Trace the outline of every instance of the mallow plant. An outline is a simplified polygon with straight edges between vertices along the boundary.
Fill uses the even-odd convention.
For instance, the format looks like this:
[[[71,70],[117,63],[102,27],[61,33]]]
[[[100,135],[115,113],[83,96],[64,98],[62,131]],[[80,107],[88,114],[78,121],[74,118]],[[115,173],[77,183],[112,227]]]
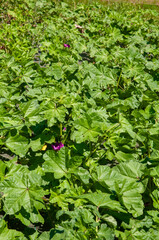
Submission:
[[[159,13],[157,9],[144,9],[139,6],[118,4],[108,5],[96,2],[88,4],[78,3],[70,4],[66,1],[41,0],[37,1],[28,0],[6,1],[2,0],[0,7],[0,152],[0,240],[8,239],[31,240],[84,240],[88,239],[95,240],[144,240],[159,239],[159,115],[159,44],[158,40],[159,32]]]

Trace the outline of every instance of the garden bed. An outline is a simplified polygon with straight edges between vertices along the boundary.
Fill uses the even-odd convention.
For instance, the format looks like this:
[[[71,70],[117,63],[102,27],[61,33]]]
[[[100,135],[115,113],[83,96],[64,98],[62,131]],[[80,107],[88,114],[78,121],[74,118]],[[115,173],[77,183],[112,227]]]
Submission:
[[[48,0],[34,1],[29,0],[12,2],[2,0],[0,8],[0,148],[0,240],[8,239],[33,240],[77,240],[144,240],[159,239],[159,210],[159,106],[159,10],[155,9],[143,8],[139,6],[118,4],[106,5],[95,2],[88,4],[74,2],[70,4],[66,2]]]

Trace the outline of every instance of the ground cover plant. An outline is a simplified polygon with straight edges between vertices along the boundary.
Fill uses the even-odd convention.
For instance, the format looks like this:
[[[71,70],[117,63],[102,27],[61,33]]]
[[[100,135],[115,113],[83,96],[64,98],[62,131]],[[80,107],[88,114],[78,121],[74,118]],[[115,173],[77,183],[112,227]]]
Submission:
[[[144,7],[142,6],[146,4],[151,5],[159,5],[159,1],[157,0],[113,0],[115,1],[111,0],[101,0],[101,2],[107,2],[109,4],[110,3],[123,2],[121,3],[125,2],[129,3],[128,2],[136,5],[137,4],[143,5],[141,6]]]
[[[158,22],[159,12],[154,9],[145,9],[128,5],[105,5],[98,3],[84,4],[73,1],[72,3],[60,1],[42,0],[9,1],[1,0],[0,11],[0,240],[28,239],[33,240],[84,240],[88,239],[109,240],[159,240],[159,89],[159,26]]]

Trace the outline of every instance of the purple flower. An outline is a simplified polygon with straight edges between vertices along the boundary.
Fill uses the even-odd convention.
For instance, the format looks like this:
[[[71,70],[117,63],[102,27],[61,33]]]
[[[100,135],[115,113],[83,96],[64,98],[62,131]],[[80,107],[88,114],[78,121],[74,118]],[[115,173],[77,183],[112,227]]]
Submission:
[[[63,131],[66,131],[66,127],[65,128],[64,126]]]
[[[53,145],[51,145],[53,149],[53,150],[58,151],[63,147],[64,147],[64,144],[62,142],[58,143],[58,142]]]
[[[64,47],[66,47],[70,48],[70,45],[68,44],[64,44]]]

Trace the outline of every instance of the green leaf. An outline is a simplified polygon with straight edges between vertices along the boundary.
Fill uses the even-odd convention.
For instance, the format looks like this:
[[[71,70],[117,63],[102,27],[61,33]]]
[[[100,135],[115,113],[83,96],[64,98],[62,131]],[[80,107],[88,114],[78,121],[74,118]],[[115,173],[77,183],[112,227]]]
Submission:
[[[118,201],[115,201],[111,195],[106,193],[101,193],[103,192],[99,193],[95,192],[95,193],[86,194],[79,196],[79,198],[83,198],[88,200],[98,207],[102,207],[110,209],[116,211],[127,212],[122,207]]]
[[[106,226],[108,225],[104,224],[101,224],[101,227],[99,231],[98,230],[98,235],[100,239],[111,240],[113,240],[115,236],[113,229],[112,229]]]
[[[67,175],[68,171],[68,161],[69,163],[68,149],[64,147],[59,150],[61,151],[48,150],[43,156],[43,158],[45,161],[42,166],[45,171],[48,172],[53,172],[56,179],[58,179],[62,177]]]
[[[7,10],[8,14],[12,16],[13,17],[17,17],[17,15],[14,11],[8,10],[8,12]]]
[[[118,227],[117,226],[117,222],[115,218],[107,214],[106,214],[101,217],[109,226],[110,226],[114,228]]]
[[[99,136],[101,136],[102,132],[101,127],[101,123],[100,123],[97,118],[97,121],[92,119],[93,118],[88,115],[89,114],[85,114],[85,117],[82,118],[82,117],[74,122],[74,126],[76,130],[73,132],[71,137],[74,141],[75,139],[77,143],[80,143],[87,140],[88,141],[96,142]]]
[[[134,162],[136,160],[137,156],[135,154],[125,153],[121,151],[118,151],[115,155],[116,159],[117,157],[118,162],[122,162],[122,161],[126,162],[130,160],[134,159]]]
[[[43,218],[40,214],[36,209],[37,208],[33,208],[32,212],[28,212],[22,207],[19,212],[15,213],[16,218],[18,218],[24,225],[28,226],[32,223],[42,223],[42,224],[44,223],[44,219]]]
[[[45,106],[45,111],[41,113],[45,114],[44,115],[45,119],[47,119],[48,123],[48,127],[50,127],[54,125],[57,121],[57,120],[61,122],[64,122],[65,116],[67,112],[67,109],[64,107],[63,106],[57,107],[53,104],[50,103]]]
[[[125,163],[121,163],[118,165],[117,165],[115,169],[123,176],[124,176],[135,179],[136,180],[141,178],[144,172],[145,168],[146,167],[142,164],[138,162],[132,160],[130,161]]]
[[[83,183],[88,184],[89,182],[90,177],[91,179],[90,173],[88,172],[89,171],[81,167],[77,167],[79,168],[75,171],[72,171],[77,175],[78,175]]]
[[[117,192],[120,203],[124,205],[131,214],[135,217],[141,216],[143,214],[144,204],[142,199],[142,195],[140,193],[142,189],[141,189],[140,185],[138,186],[139,185],[135,182],[131,182],[125,179],[125,180],[121,181],[123,182],[119,184],[116,182],[116,187],[115,191]]]
[[[13,137],[11,136],[7,139],[6,144],[7,147],[14,153],[20,156],[20,157],[24,157],[27,152],[29,147],[28,140],[28,139],[22,136],[17,134],[18,135],[13,136]]]
[[[6,167],[5,162],[4,164],[1,160],[0,162],[0,180],[3,181],[5,174]]]
[[[158,209],[159,209],[159,192],[157,189],[155,190],[151,193],[151,197],[153,201],[153,206]]]
[[[122,200],[125,206],[128,210],[129,212],[133,214],[134,217],[137,217],[142,215],[143,213],[144,203],[143,203],[141,194],[132,189],[132,190],[125,191],[122,196]]]
[[[40,209],[44,207],[42,197],[44,196],[45,192],[40,186],[40,176],[34,173],[35,172],[31,172],[27,174],[23,173],[19,174],[16,174],[16,173],[12,176],[0,183],[1,190],[4,194],[4,199],[5,197],[4,204],[4,209],[7,214],[12,214],[16,213],[21,210],[22,206],[28,213],[28,211],[32,212],[33,207]]]
[[[24,114],[24,118],[29,117],[31,117],[35,115],[38,111],[39,105],[37,100],[31,100],[25,103],[21,103],[19,107],[20,107],[20,108]]]
[[[50,232],[46,232],[46,231],[42,233],[38,238],[38,240],[50,240],[51,239],[50,236]]]
[[[46,76],[54,76],[56,80],[58,80],[62,78],[62,71],[61,66],[60,66],[57,64],[51,64],[53,65],[45,70]]]
[[[25,238],[22,232],[11,229],[8,229],[8,228],[4,220],[0,220],[0,240],[9,239],[7,240],[11,239],[14,240],[18,239],[23,240],[27,240],[27,238]]]

